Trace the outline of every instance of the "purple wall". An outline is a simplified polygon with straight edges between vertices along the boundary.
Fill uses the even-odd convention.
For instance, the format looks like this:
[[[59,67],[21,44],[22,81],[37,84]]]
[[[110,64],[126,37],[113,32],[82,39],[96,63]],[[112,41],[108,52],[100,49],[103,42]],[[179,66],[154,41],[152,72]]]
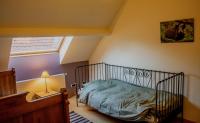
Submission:
[[[35,55],[30,56],[16,57],[11,57],[9,63],[9,68],[15,68],[16,70],[16,77],[17,81],[30,79],[35,78],[36,78],[40,77],[41,73],[45,70],[49,71],[49,74],[58,74],[63,73],[63,70],[60,64],[59,63],[59,57],[58,53],[53,53],[53,54]]]
[[[66,83],[69,96],[73,96],[75,93],[75,89],[71,87],[71,84],[75,82],[75,69],[77,66],[84,65],[88,64],[88,61],[83,61],[72,63],[61,65],[59,61],[59,55],[58,53],[54,53],[52,54],[34,55],[30,56],[16,57],[11,57],[9,63],[9,68],[15,68],[16,72],[16,80],[18,81],[30,79],[39,78],[41,75],[42,71],[47,70],[49,73],[51,75],[65,73],[67,73],[66,79],[67,83]]]
[[[59,55],[58,53],[54,53],[52,54],[34,55],[30,56],[16,57],[11,57],[9,63],[9,68],[15,68],[16,70],[16,77],[17,81],[25,80],[30,79],[37,78],[41,76],[42,71],[47,70],[51,75],[65,73],[63,72],[73,71],[74,67],[78,66],[79,65],[86,64],[89,62],[77,62],[77,63],[61,65],[59,61]]]

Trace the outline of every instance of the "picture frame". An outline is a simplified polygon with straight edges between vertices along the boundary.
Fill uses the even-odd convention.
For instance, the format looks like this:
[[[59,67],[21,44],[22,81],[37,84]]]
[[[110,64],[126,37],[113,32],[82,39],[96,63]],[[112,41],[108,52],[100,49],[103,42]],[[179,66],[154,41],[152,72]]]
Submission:
[[[193,42],[194,40],[194,19],[192,18],[188,19],[185,19],[169,21],[160,22],[160,31],[161,43],[168,43],[185,42]]]

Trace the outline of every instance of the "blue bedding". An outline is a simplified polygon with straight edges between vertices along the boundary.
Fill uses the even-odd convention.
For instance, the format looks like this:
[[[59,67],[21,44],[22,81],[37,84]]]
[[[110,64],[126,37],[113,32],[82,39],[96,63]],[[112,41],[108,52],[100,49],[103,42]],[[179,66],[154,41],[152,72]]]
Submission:
[[[97,81],[93,81],[83,85],[85,86],[80,90],[79,95],[79,102],[86,104],[95,109],[103,113],[122,120],[131,121],[146,121],[147,115],[150,110],[155,108],[155,103],[156,99],[155,94],[155,90],[143,87],[141,87],[118,80],[95,80]]]

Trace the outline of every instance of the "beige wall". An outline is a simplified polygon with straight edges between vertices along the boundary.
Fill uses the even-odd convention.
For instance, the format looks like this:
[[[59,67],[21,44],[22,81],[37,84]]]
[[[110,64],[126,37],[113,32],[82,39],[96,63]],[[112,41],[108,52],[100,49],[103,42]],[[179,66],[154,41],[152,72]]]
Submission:
[[[8,64],[10,53],[11,46],[12,40],[11,38],[1,38],[0,36],[0,71],[4,71],[8,69]]]
[[[38,78],[34,79],[28,80],[17,82],[17,91],[20,92],[26,91],[31,92],[38,92],[45,91],[45,84],[44,82],[45,80],[41,78]],[[64,74],[60,74],[58,75],[54,75],[49,78],[48,77],[46,81],[47,81],[48,90],[50,90],[59,91],[61,87],[62,88],[66,88],[65,79],[65,78]]]
[[[90,59],[90,62],[105,62],[113,64],[123,65],[130,66],[152,69],[175,72],[183,71],[186,75],[185,95],[184,118],[200,123],[200,67],[200,13],[200,0],[167,0],[163,1],[159,0],[151,0],[151,2],[147,0],[128,0],[124,7],[111,35],[104,38],[99,44],[96,50]],[[167,43],[169,44],[160,43],[160,22],[163,21],[179,19],[183,19],[186,18],[195,18],[195,41],[192,43]]]

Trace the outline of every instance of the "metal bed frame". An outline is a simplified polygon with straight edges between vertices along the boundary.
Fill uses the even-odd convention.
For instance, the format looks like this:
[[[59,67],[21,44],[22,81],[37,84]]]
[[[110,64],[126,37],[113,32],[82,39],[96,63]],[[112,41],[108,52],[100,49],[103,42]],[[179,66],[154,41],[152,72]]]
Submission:
[[[181,114],[181,122],[183,122],[183,101],[184,95],[183,97],[184,89],[184,72],[178,73],[167,72],[161,71],[144,69],[128,67],[123,66],[113,65],[105,63],[97,63],[95,64],[91,64],[82,66],[78,66],[75,71],[75,83],[71,85],[75,87],[76,87],[76,97],[77,107],[78,105],[78,97],[79,99],[78,91],[82,88],[83,84],[94,80],[103,80],[116,79],[121,80],[125,82],[139,86],[144,87],[150,88],[155,90],[156,98],[155,117],[157,123],[163,122],[167,122],[167,123],[179,114]],[[165,104],[169,104],[167,103],[174,103],[171,105],[166,109],[164,109]],[[167,101],[167,93],[171,95],[171,99]],[[174,95],[177,97],[175,101],[172,95]],[[166,93],[158,93],[161,91],[168,92]],[[165,100],[160,103],[158,102],[162,99]]]

